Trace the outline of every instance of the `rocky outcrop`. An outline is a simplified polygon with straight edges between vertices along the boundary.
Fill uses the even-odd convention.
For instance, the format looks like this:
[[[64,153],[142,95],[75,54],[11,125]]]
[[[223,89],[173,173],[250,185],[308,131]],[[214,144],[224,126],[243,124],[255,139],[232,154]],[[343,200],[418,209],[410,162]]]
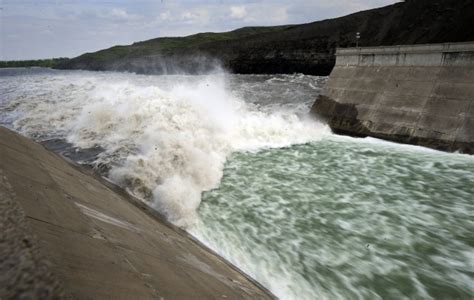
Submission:
[[[225,68],[235,73],[301,73],[319,75],[328,75],[335,64],[335,48],[355,46],[356,31],[361,33],[360,45],[367,46],[474,41],[474,19],[470,16],[474,15],[474,2],[470,0],[411,0],[380,8],[356,13],[343,17],[299,25],[291,25],[275,27],[250,27],[224,33],[204,33],[181,38],[160,38],[137,43],[127,46],[118,46],[92,53],[88,53],[60,64],[58,68],[77,69],[128,71],[153,74],[185,72],[190,73],[197,73],[209,71],[216,65],[216,61]]]
[[[326,86],[312,107],[312,113],[327,121],[333,132],[357,136],[371,136],[403,143],[415,144],[446,151],[457,151],[474,154],[474,42],[472,43],[442,44],[411,46],[342,49],[336,53],[337,62]]]
[[[0,126],[0,299],[262,299],[273,299],[272,295],[258,284],[184,232],[168,223],[154,211],[140,201],[131,197],[119,188],[84,169],[47,150],[42,146]]]

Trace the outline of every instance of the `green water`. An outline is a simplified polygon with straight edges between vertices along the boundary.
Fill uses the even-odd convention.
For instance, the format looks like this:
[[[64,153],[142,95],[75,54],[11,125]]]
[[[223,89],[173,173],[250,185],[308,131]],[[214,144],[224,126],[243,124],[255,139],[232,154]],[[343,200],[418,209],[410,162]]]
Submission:
[[[201,221],[192,232],[283,299],[472,299],[474,288],[474,158],[464,155],[443,153],[416,147],[385,143],[369,139],[364,140],[333,136],[317,142],[280,149],[271,149],[253,153],[235,153],[228,159],[220,188],[204,193],[199,212]]]
[[[474,156],[442,153],[421,148],[385,143],[371,139],[356,139],[331,135],[327,127],[311,118],[308,111],[328,78],[302,75],[248,75],[152,76],[107,72],[64,71],[36,69],[0,69],[0,123],[68,154],[76,161],[111,171],[106,176],[159,210],[177,224],[193,224],[189,231],[283,299],[474,299]],[[310,142],[303,145],[249,152],[242,151]],[[199,220],[195,224],[196,208]]]

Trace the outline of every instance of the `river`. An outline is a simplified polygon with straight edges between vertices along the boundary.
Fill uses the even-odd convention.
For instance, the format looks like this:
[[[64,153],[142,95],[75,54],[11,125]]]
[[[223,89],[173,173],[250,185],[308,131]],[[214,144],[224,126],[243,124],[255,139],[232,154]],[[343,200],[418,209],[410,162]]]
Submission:
[[[474,289],[474,156],[445,153],[415,146],[401,145],[370,138],[360,139],[333,135],[327,126],[308,114],[310,107],[328,78],[302,75],[232,75],[221,73],[200,76],[174,75],[155,76],[108,72],[65,71],[34,69],[0,69],[0,123],[34,139],[80,163],[89,165],[159,211],[175,224],[186,230],[268,288],[281,299],[472,299]]]

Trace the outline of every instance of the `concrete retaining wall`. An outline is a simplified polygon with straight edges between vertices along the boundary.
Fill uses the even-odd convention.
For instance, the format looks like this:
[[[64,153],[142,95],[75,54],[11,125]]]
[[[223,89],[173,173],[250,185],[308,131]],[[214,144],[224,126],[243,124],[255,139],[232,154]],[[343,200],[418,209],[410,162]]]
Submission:
[[[336,53],[336,65],[331,74],[327,84],[313,106],[312,112],[327,121],[334,132],[358,136],[372,136],[404,143],[418,144],[441,150],[474,153],[474,42],[462,43],[338,49]]]
[[[0,299],[272,299],[271,294],[214,253],[179,229],[164,221],[143,203],[131,197],[115,186],[47,150],[42,146],[0,126]]]

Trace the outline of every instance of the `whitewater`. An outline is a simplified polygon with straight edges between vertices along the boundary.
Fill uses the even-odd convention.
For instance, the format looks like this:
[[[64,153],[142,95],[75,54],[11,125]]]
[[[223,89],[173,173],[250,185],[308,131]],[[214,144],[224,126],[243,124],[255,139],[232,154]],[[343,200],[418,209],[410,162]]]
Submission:
[[[187,227],[196,220],[196,210],[200,204],[202,192],[218,187],[226,158],[231,152],[256,150],[268,147],[281,147],[317,139],[327,132],[327,128],[313,119],[298,113],[298,107],[279,106],[264,110],[259,110],[258,104],[248,103],[229,92],[227,76],[223,73],[204,76],[145,76],[115,73],[100,73],[76,72],[50,76],[34,76],[12,86],[1,84],[8,90],[14,90],[14,99],[6,104],[9,109],[15,108],[15,119],[12,123],[13,127],[26,135],[42,140],[60,137],[77,147],[85,149],[99,146],[104,149],[94,162],[94,166],[105,165],[110,167],[108,177],[114,182],[125,187],[134,195],[146,201],[178,226]]]
[[[280,299],[469,299],[474,292],[474,241],[472,235],[474,231],[474,159],[467,155],[443,153],[419,147],[394,144],[373,139],[357,139],[332,135],[327,126],[309,114],[310,107],[328,78],[302,75],[231,75],[221,72],[200,76],[178,75],[153,76],[110,72],[58,71],[43,69],[0,69],[0,123],[34,139],[79,162],[89,166],[163,214],[168,220],[186,230],[268,288]]]

